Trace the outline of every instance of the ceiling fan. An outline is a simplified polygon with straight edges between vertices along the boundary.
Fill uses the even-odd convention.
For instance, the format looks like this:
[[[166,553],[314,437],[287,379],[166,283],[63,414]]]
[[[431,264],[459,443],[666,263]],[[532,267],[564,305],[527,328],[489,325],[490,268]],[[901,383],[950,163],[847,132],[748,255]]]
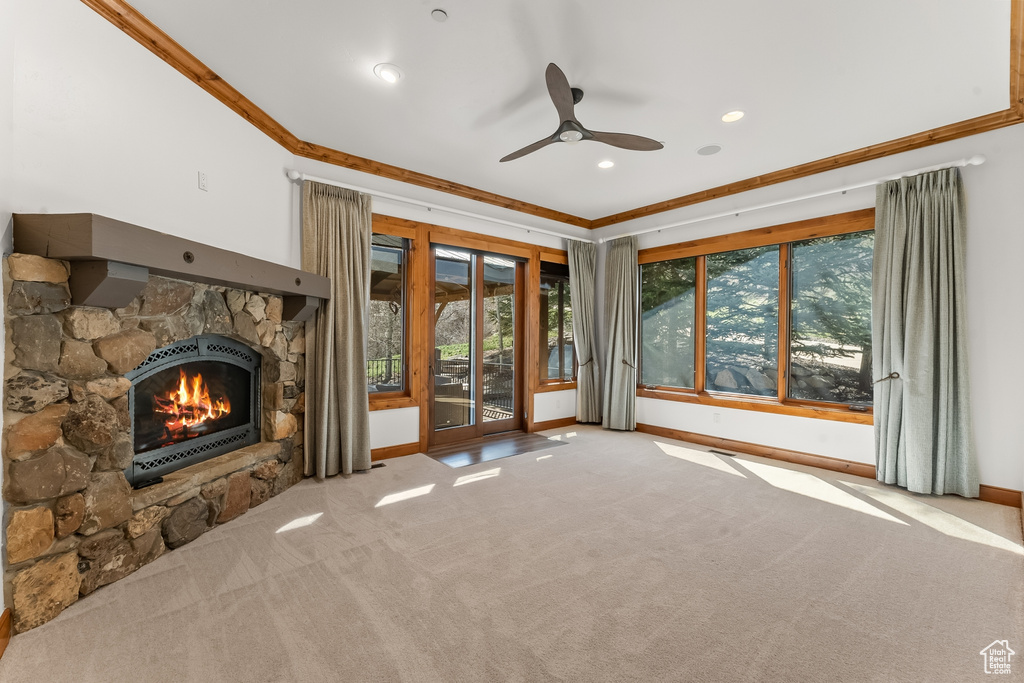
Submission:
[[[574,105],[582,99],[584,92],[578,88],[571,88],[565,75],[557,65],[550,63],[546,70],[546,81],[549,93],[562,123],[551,136],[526,146],[502,158],[500,162],[511,161],[536,151],[550,144],[560,142],[573,143],[583,140],[592,140],[628,150],[649,151],[664,148],[662,143],[652,139],[631,134],[591,131],[581,125],[576,118],[574,112]]]

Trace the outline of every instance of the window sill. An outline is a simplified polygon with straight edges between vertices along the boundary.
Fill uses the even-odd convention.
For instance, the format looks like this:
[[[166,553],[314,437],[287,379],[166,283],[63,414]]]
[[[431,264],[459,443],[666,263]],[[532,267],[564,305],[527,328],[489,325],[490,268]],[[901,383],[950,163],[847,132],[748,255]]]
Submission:
[[[835,404],[818,405],[807,403],[764,398],[727,396],[661,387],[652,389],[637,386],[636,396],[640,397],[712,406],[813,418],[868,425],[873,424],[873,415],[870,409],[866,412],[853,411]]]
[[[535,393],[541,393],[562,391],[576,389],[577,386],[576,381],[553,381],[542,383],[533,389]]]
[[[369,411],[386,410],[418,406],[418,402],[412,397],[405,393],[376,393],[369,396]]]

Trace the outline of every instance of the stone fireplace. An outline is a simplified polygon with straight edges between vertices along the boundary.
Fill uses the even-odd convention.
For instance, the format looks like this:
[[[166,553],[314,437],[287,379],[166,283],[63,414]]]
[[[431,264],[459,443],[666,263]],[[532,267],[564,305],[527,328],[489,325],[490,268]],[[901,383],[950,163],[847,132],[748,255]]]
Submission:
[[[134,273],[138,291],[124,306],[78,305],[74,262],[17,252],[4,260],[6,355],[4,395],[4,589],[17,633],[51,620],[72,603],[275,496],[302,479],[304,400],[304,322],[288,319],[287,292],[283,295],[189,279]],[[19,244],[16,221],[15,250]]]

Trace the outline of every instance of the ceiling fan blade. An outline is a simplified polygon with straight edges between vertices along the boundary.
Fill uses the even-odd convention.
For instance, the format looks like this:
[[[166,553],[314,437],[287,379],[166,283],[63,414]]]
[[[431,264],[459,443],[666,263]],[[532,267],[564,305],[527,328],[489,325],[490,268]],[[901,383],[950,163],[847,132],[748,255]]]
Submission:
[[[574,102],[571,88],[566,77],[559,67],[553,63],[549,63],[546,72],[546,81],[549,94],[556,108],[560,121],[576,121],[574,110]]]
[[[500,162],[504,162],[514,160],[538,150],[548,145],[558,141],[556,138],[549,137],[526,146],[500,159]]]
[[[649,151],[662,149],[664,145],[662,143],[652,139],[636,135],[628,134],[591,131],[594,140],[600,142],[613,146],[629,150],[644,151]]]

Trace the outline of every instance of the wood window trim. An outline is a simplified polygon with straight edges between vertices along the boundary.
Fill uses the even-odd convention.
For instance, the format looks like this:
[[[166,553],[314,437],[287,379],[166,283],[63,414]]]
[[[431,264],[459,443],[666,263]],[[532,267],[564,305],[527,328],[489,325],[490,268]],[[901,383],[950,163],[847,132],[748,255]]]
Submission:
[[[540,261],[543,254],[547,257],[542,260],[556,260],[559,254],[567,254],[562,251],[515,240],[493,236],[381,214],[373,213],[373,231],[414,239],[425,236],[431,244],[439,244],[516,257],[529,260],[535,255]]]
[[[411,311],[417,310],[412,307],[412,277],[413,273],[412,256],[416,244],[417,232],[414,227],[377,220],[377,213],[371,216],[371,233],[399,237],[408,241],[404,252],[405,288],[403,295],[405,303],[405,319],[403,325],[403,357],[405,368],[405,387],[402,391],[380,392],[369,392],[368,403],[370,412],[418,405],[418,393],[413,385],[412,369],[411,340],[415,316]]]
[[[851,410],[843,404],[816,403],[786,399],[781,401],[773,397],[756,398],[748,396],[702,392],[671,387],[654,387],[638,386],[636,390],[637,397],[744,410],[822,419],[856,424],[873,425],[873,413],[870,409],[864,412]]]
[[[539,252],[539,259],[543,262],[554,263],[564,265],[568,265],[568,256],[567,251],[544,247],[540,247]]]
[[[577,389],[577,383],[574,378],[573,380],[542,380],[533,390],[538,393],[544,393],[571,390]]]
[[[779,246],[779,327],[777,391],[788,392],[789,341],[791,280],[790,243],[798,241],[873,230],[875,209],[869,208],[861,210],[641,250],[637,253],[639,265],[692,257],[696,259],[696,277],[694,328],[696,332],[694,343],[695,365],[694,388],[638,384],[636,390],[637,397],[831,420],[859,424],[873,424],[873,409],[853,410],[846,404],[792,399],[780,394],[766,397],[706,391],[706,307],[707,285],[706,256],[714,253],[769,246]]]
[[[861,210],[751,230],[639,250],[638,255],[638,265],[694,256],[698,257],[718,253],[765,246],[771,246],[810,239],[870,230],[874,228],[875,208]]]
[[[539,247],[537,251],[538,263],[535,289],[532,289],[534,284],[532,278],[530,282],[531,290],[528,294],[531,299],[535,298],[535,304],[537,308],[536,333],[531,343],[534,347],[538,364],[541,357],[539,316],[541,312],[540,305],[540,262],[568,265],[568,256],[567,251],[544,247]],[[544,393],[576,389],[578,369],[574,354],[573,367],[573,376],[571,380],[559,379],[551,379],[541,380],[539,368],[535,368],[536,379],[531,382],[532,393]]]
[[[404,392],[373,393],[369,397],[369,411],[389,410],[401,408],[414,407],[419,405],[418,400],[412,396],[412,391],[408,390]]]
[[[416,239],[418,233],[415,227],[383,219],[390,218],[376,214],[372,214],[372,233],[400,237],[412,241]]]

